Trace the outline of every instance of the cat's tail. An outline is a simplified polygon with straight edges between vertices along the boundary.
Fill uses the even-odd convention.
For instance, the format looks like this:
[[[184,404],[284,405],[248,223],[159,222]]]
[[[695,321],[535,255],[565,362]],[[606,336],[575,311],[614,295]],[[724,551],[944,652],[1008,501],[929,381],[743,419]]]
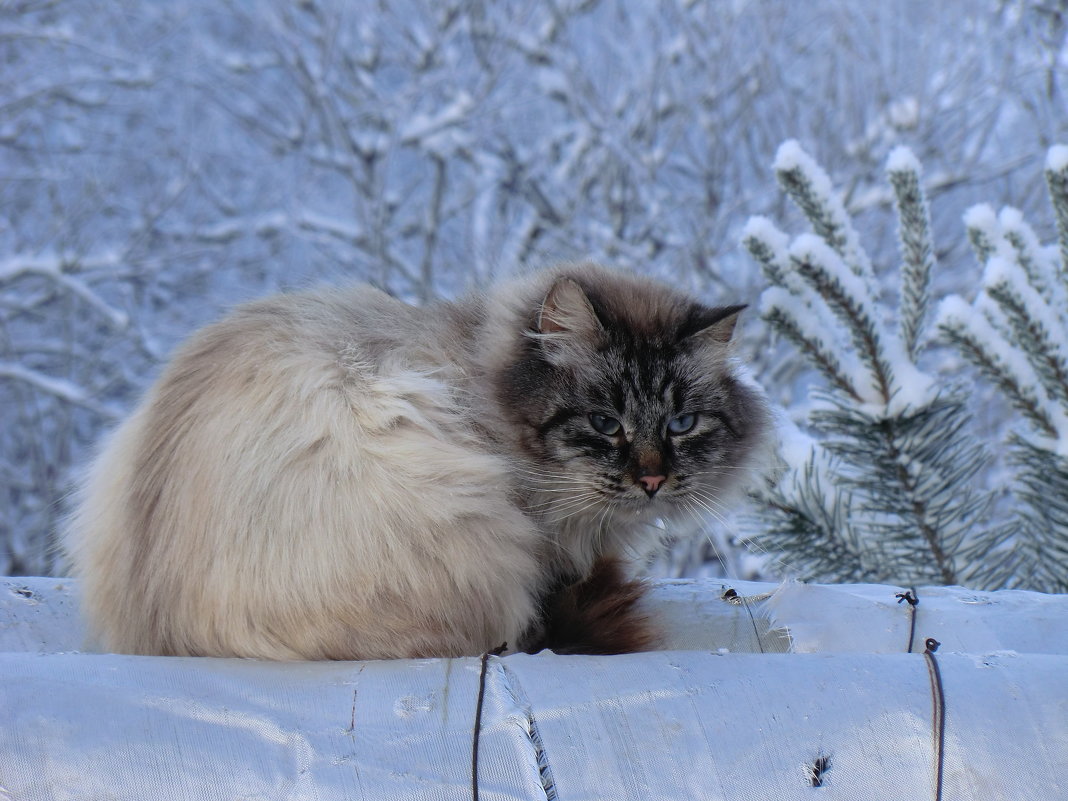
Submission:
[[[657,646],[659,638],[654,626],[640,605],[648,589],[647,582],[628,578],[620,559],[602,556],[594,565],[590,575],[585,579],[552,592],[543,602],[543,616],[541,634],[523,650],[533,653],[546,647],[559,654],[617,654],[651,650]]]

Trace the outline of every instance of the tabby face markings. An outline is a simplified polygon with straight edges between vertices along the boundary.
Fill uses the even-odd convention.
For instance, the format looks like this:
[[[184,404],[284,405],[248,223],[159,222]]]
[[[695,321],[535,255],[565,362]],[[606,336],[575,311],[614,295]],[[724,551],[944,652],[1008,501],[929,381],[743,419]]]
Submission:
[[[721,462],[728,429],[721,423],[722,414],[716,410],[716,384],[689,380],[685,354],[670,354],[659,348],[655,355],[603,352],[596,382],[575,388],[566,410],[556,410],[541,428],[548,448],[560,461],[568,464],[572,475],[611,503],[646,506],[656,498],[668,502],[681,499],[692,486],[689,476],[708,471],[712,462]]]
[[[753,446],[753,432],[763,420],[759,398],[735,379],[728,347],[741,306],[711,308],[653,289],[651,299],[629,294],[626,285],[599,285],[567,276],[555,280],[523,333],[522,355],[509,369],[500,402],[523,424],[520,446],[532,461],[527,483],[538,492],[534,502],[556,513],[602,515],[614,509],[670,515],[717,503]]]

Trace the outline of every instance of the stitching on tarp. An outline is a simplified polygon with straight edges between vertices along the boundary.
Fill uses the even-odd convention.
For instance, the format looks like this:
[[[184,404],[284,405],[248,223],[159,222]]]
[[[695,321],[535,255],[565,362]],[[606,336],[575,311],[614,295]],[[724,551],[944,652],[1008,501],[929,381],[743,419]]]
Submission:
[[[481,657],[478,690],[472,738],[471,757],[471,769],[472,797],[473,801],[479,801],[479,777],[478,768],[483,707],[485,692],[487,667],[490,653],[486,651]]]
[[[945,695],[938,663],[934,655],[940,644],[937,640],[928,637],[925,642],[926,649],[923,655],[927,663],[931,686],[933,705],[933,726],[936,769],[935,770],[935,801],[942,801],[944,753],[945,731]]]
[[[894,596],[898,599],[898,603],[907,602],[908,606],[910,621],[910,626],[907,653],[912,653],[916,626],[916,608],[919,602],[918,595],[914,587],[911,587],[910,590],[903,593],[898,593]]]
[[[734,588],[728,588],[721,596],[722,600],[735,605],[742,605],[748,614],[761,655],[765,653],[761,635],[756,623],[752,610],[748,600],[764,600],[771,595],[757,596],[748,599],[740,595]]]
[[[539,773],[539,778],[546,801],[558,801],[558,794],[556,789],[555,780],[548,756],[533,709],[531,702],[526,695],[518,678],[502,660],[500,666],[503,675],[506,680],[505,684],[517,706],[521,709],[524,716],[524,730],[531,743]]]
[[[478,770],[482,714],[483,710],[488,669],[492,657],[504,679],[505,687],[523,713],[524,730],[532,746],[545,801],[557,801],[558,797],[552,770],[549,763],[548,755],[529,701],[526,697],[517,678],[498,657],[506,647],[503,645],[493,652],[484,653],[481,658],[479,682],[472,741],[472,765],[471,769],[473,801],[479,801],[479,777]]]

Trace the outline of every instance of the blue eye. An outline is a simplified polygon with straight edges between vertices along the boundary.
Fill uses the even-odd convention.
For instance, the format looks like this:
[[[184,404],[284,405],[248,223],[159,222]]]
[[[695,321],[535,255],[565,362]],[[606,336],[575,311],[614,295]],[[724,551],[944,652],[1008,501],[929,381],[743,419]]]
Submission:
[[[678,435],[687,433],[693,429],[697,422],[697,415],[693,414],[684,414],[676,417],[668,422],[667,429],[670,434]]]
[[[614,418],[594,413],[590,413],[589,418],[592,427],[598,432],[607,436],[613,436],[619,433],[621,429],[621,425],[619,421]]]

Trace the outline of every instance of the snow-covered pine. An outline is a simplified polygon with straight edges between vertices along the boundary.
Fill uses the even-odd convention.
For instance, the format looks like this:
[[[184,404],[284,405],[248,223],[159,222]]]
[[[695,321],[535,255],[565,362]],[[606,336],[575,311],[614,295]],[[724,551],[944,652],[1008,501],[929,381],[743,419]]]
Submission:
[[[899,311],[899,331],[903,344],[911,358],[915,359],[919,350],[920,334],[927,311],[930,278],[934,265],[934,259],[929,208],[920,185],[921,167],[919,162],[908,148],[900,146],[891,151],[887,164],[887,173],[895,194],[898,215],[901,222],[899,233],[902,252],[901,293]]]
[[[957,295],[950,295],[939,304],[936,320],[941,337],[959,349],[966,358],[990,381],[999,387],[1013,406],[1025,416],[1043,435],[1056,436],[1056,427],[1049,414],[1049,401],[1036,376],[1026,359],[989,320],[975,304],[969,304]]]
[[[974,577],[990,586],[1014,585],[1049,591],[1068,591],[1068,305],[1065,301],[1064,279],[1068,276],[1068,148],[1059,145],[1050,150],[1046,163],[1046,180],[1057,221],[1061,265],[1039,242],[1016,209],[1005,209],[997,216],[987,204],[971,208],[964,217],[970,238],[983,271],[980,291],[971,303],[954,294],[941,302],[936,322],[943,339],[954,345],[1021,413],[1027,427],[1016,425],[1005,442],[1006,461],[1013,474],[1008,486],[1010,517],[991,530],[989,542],[980,537],[967,548],[967,555],[975,565]]]
[[[871,286],[874,282],[870,260],[860,244],[859,237],[841,200],[835,192],[829,176],[796,140],[787,140],[778,149],[773,166],[780,185],[807,218],[815,231],[846,263],[854,272]]]
[[[1068,145],[1054,145],[1048,152],[1045,171],[1045,175],[1057,222],[1058,240],[1061,255],[1062,277],[1068,274]]]
[[[774,165],[780,182],[811,223],[816,234],[800,234],[787,249],[785,237],[767,220],[752,221],[745,229],[744,242],[773,284],[762,297],[763,318],[828,379],[829,391],[816,392],[805,424],[817,438],[805,459],[787,458],[785,474],[763,497],[762,530],[750,538],[756,548],[778,554],[782,562],[807,579],[956,583],[971,573],[957,555],[977,532],[992,496],[972,487],[974,476],[987,462],[986,453],[971,431],[966,394],[958,386],[939,390],[934,376],[924,373],[916,364],[933,260],[929,217],[915,158],[907,150],[895,150],[887,166],[898,197],[903,257],[902,292],[910,321],[895,330],[884,323],[891,315],[874,291],[870,262],[825,172],[793,141],[781,146]],[[819,305],[804,296],[814,291]]]
[[[980,263],[985,266],[990,256],[994,254],[998,245],[1003,241],[1003,235],[997,215],[992,207],[988,204],[983,203],[970,207],[964,215],[964,221],[970,243]]]
[[[854,385],[854,377],[864,373],[856,362],[856,355],[848,341],[836,337],[839,333],[834,326],[823,326],[821,321],[831,319],[833,315],[825,300],[803,281],[791,267],[790,238],[765,217],[755,216],[747,222],[742,235],[743,244],[760,264],[770,286],[761,296],[760,312],[778,333],[807,355],[809,360],[831,384],[860,402],[862,389]],[[868,396],[873,390],[865,389]],[[836,336],[834,343],[828,340]]]

